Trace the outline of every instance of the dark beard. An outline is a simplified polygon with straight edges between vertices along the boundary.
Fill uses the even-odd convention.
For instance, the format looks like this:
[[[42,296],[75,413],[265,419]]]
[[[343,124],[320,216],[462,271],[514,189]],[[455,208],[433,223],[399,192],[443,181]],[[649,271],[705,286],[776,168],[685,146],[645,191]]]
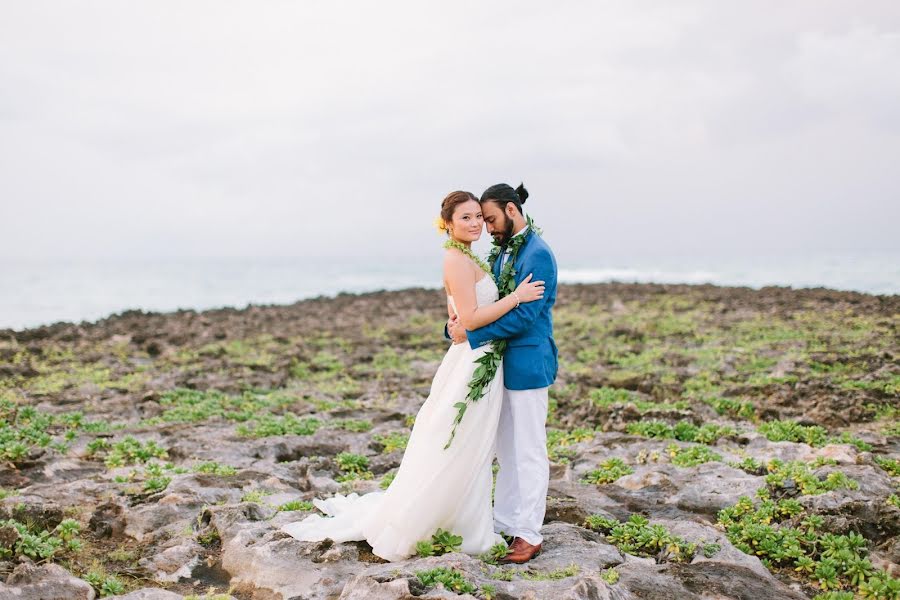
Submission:
[[[513,220],[505,216],[504,217],[504,226],[502,234],[499,236],[494,237],[501,246],[506,246],[511,238],[513,233],[513,229],[514,225]]]

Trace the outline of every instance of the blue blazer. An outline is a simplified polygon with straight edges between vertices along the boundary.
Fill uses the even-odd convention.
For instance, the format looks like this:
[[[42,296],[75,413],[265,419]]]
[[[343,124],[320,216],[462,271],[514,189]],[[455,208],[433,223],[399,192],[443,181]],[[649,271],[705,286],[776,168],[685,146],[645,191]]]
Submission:
[[[552,308],[555,303],[557,291],[557,264],[551,249],[539,235],[531,233],[519,251],[514,264],[516,284],[520,282],[530,273],[534,274],[532,280],[545,280],[545,291],[542,299],[521,304],[496,321],[483,327],[467,332],[469,343],[473,349],[495,340],[506,339],[507,345],[503,362],[505,388],[512,390],[523,390],[547,387],[555,381],[558,368],[558,351],[553,337]],[[498,259],[493,266],[495,280],[499,278],[501,259]]]

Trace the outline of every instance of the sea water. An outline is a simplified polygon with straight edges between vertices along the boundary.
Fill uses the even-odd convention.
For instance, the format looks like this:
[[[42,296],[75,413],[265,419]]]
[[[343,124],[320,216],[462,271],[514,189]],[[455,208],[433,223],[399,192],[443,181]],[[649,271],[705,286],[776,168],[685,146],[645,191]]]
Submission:
[[[285,304],[312,297],[414,287],[441,288],[440,257],[429,255],[420,259],[225,258],[88,260],[0,260],[0,328],[22,329],[61,321],[93,321],[124,310],[170,311],[182,308],[198,310],[226,306],[242,308],[250,304]],[[878,294],[900,294],[900,252],[840,253],[803,256],[686,257],[681,256],[605,258],[559,257],[559,279],[561,283],[630,282],[685,283],[759,287],[771,285],[800,287],[822,287]]]

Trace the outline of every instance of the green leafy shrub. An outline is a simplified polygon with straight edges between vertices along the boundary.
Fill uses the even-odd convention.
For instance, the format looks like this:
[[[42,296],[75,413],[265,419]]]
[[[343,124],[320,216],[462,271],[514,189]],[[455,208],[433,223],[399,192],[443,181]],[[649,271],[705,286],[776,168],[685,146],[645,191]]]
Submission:
[[[816,425],[806,426],[790,420],[778,420],[762,423],[757,430],[770,441],[779,441],[802,442],[815,447],[825,445],[828,439],[827,430],[823,427]]]
[[[221,418],[229,421],[246,422],[257,418],[274,410],[280,410],[297,402],[297,396],[280,390],[247,390],[238,395],[229,395],[217,390],[198,390],[178,388],[162,392],[159,403],[164,409],[160,415],[144,421],[147,425],[175,422],[189,423],[203,421],[213,418]]]
[[[892,598],[881,594],[893,585],[900,585],[900,581],[891,579],[885,572],[874,569],[867,557],[867,540],[854,531],[844,535],[820,532],[825,520],[820,515],[807,514],[795,499],[783,499],[777,502],[762,493],[762,501],[756,506],[749,497],[742,497],[738,503],[719,512],[718,523],[724,527],[728,538],[737,548],[746,553],[757,556],[770,568],[789,568],[813,581],[821,590],[845,593],[846,587],[853,586],[863,598]],[[823,598],[843,598],[839,595],[824,595]]]
[[[14,542],[8,547],[0,546],[0,558],[15,558],[21,556],[26,556],[34,560],[50,559],[63,547],[63,540],[49,531],[29,528],[26,524],[11,519],[0,522],[0,529],[14,529],[16,533]]]
[[[626,432],[630,434],[654,438],[674,438],[674,433],[673,428],[664,422],[656,420],[648,420],[629,423],[626,427]]]
[[[877,465],[887,472],[893,477],[900,477],[900,459],[894,459],[887,457],[876,456],[874,459]]]
[[[396,477],[397,471],[391,471],[384,475],[381,480],[380,485],[381,489],[387,489],[391,484]]]
[[[156,461],[152,461],[145,464],[142,468],[134,469],[126,475],[118,475],[113,478],[116,483],[129,484],[124,493],[136,496],[146,493],[155,493],[165,490],[171,481],[173,475],[188,473],[189,469],[169,463],[160,463]],[[142,486],[138,487],[132,484],[142,482]]]
[[[242,495],[241,502],[246,502],[259,504],[263,503],[265,497],[269,496],[273,494],[273,492],[259,489],[255,489],[247,492]]]
[[[620,523],[617,519],[614,518],[604,517],[600,515],[589,515],[585,521],[584,526],[590,529],[604,533],[607,533]]]
[[[599,406],[609,406],[617,404],[624,404],[630,402],[638,396],[630,390],[610,387],[601,387],[590,392],[589,397],[592,403]]]
[[[473,584],[466,580],[462,573],[454,569],[441,567],[425,571],[417,571],[416,575],[421,584],[427,588],[432,588],[440,584],[446,589],[461,594],[473,594],[478,590]]]
[[[854,594],[851,592],[841,592],[831,591],[815,595],[814,600],[854,600]]]
[[[316,509],[312,502],[295,500],[285,503],[278,507],[279,511],[287,512],[294,511],[312,511]]]
[[[104,569],[100,568],[96,568],[88,571],[81,576],[86,581],[103,597],[123,594],[125,590],[125,586],[118,578],[113,575],[108,575]]]
[[[620,577],[619,572],[614,568],[609,568],[603,570],[600,575],[601,579],[603,579],[608,584],[612,585],[618,582]]]
[[[459,551],[463,540],[463,538],[450,532],[439,529],[432,537],[432,543],[434,547],[436,555],[441,555],[447,553],[455,552]]]
[[[151,493],[154,493],[165,490],[171,481],[171,478],[163,476],[153,476],[145,480],[144,485],[144,490]]]
[[[844,380],[841,385],[843,389],[855,389],[871,391],[876,391],[888,396],[900,397],[900,375],[894,375],[887,379],[867,380]]]
[[[754,475],[761,475],[768,471],[766,470],[767,464],[752,457],[747,457],[738,462],[729,462],[728,465]]]
[[[313,435],[322,425],[321,421],[313,417],[299,417],[293,413],[288,412],[281,416],[264,415],[258,418],[253,425],[240,424],[237,428],[238,435],[258,438],[285,435]]]
[[[423,540],[416,543],[415,549],[418,556],[424,558],[434,556],[434,549],[433,545],[430,540]]]
[[[756,417],[756,410],[754,404],[749,401],[742,401],[730,398],[714,397],[703,400],[708,404],[720,415],[727,415],[751,420]]]
[[[892,578],[887,572],[879,570],[872,574],[870,578],[859,586],[858,590],[860,595],[867,600],[896,600],[900,599],[900,579]]]
[[[227,465],[223,465],[214,461],[207,461],[194,466],[194,472],[212,474],[222,476],[232,476],[237,473],[237,469]]]
[[[519,576],[526,580],[535,581],[541,581],[560,580],[577,575],[580,571],[580,567],[573,563],[566,567],[550,570],[535,570],[537,569],[520,570],[513,567],[499,569],[491,574],[492,579],[511,581],[515,576]]]
[[[873,449],[872,445],[845,431],[836,436],[832,436],[828,439],[828,443],[841,444],[849,444],[854,446],[860,451],[868,452]]]
[[[61,551],[78,552],[82,546],[82,542],[78,537],[81,532],[81,526],[75,519],[65,518],[51,531],[40,529],[29,523],[24,523],[14,519],[0,520],[0,530],[7,529],[14,533],[7,538],[11,540],[8,545],[0,545],[0,558],[10,559],[26,556],[34,560],[45,560],[53,558]]]
[[[384,454],[388,454],[395,451],[405,449],[409,439],[409,434],[402,432],[391,432],[387,434],[377,434],[373,436],[373,441],[382,446],[381,452]]]
[[[626,427],[626,432],[630,434],[653,438],[676,439],[680,441],[710,444],[721,438],[736,434],[738,432],[732,427],[707,423],[700,427],[683,420],[671,426],[662,421],[653,420],[629,423]]]
[[[334,428],[357,433],[367,432],[371,430],[373,426],[372,421],[365,420],[344,419],[340,420],[334,421],[329,425]]]
[[[569,462],[575,455],[574,449],[569,448],[574,444],[594,438],[595,431],[587,428],[576,428],[569,431],[557,429],[551,429],[547,431],[547,443],[548,457],[552,462],[563,463]]]
[[[70,443],[77,435],[76,431],[86,427],[82,413],[75,412],[53,415],[40,411],[33,406],[23,405],[16,401],[12,397],[0,396],[0,460],[5,460],[15,464],[27,458],[32,449],[41,448],[52,448],[64,454],[68,449]]]
[[[463,538],[450,532],[439,528],[432,536],[430,540],[419,541],[416,546],[417,554],[422,557],[433,556],[438,556],[452,552],[456,552],[460,550]]]
[[[600,464],[598,468],[587,473],[581,481],[597,485],[611,483],[623,476],[633,473],[634,469],[626,464],[621,458],[613,457]]]
[[[691,467],[708,462],[721,460],[721,456],[705,446],[693,446],[682,448],[675,444],[671,444],[666,448],[673,464],[680,467]]]
[[[104,460],[106,466],[112,468],[125,466],[130,464],[145,463],[154,458],[168,458],[167,450],[163,448],[155,441],[151,440],[142,443],[132,436],[127,436],[124,438],[112,443],[109,447]]]
[[[509,552],[509,548],[507,544],[502,542],[494,545],[485,553],[479,557],[482,561],[491,564],[498,564],[499,560],[505,557]]]
[[[102,597],[118,595],[125,593],[125,586],[116,576],[108,576],[102,583],[99,591]]]
[[[590,528],[604,534],[610,542],[626,553],[634,555],[655,558],[658,562],[668,560],[679,562],[689,562],[696,553],[696,545],[670,533],[664,526],[657,524],[651,525],[645,517],[633,513],[625,523],[597,515],[592,515],[586,520],[585,525]]]
[[[802,461],[790,461],[785,463],[779,459],[774,459],[768,463],[769,474],[765,478],[767,484],[777,489],[783,489],[795,484],[801,495],[816,495],[839,489],[859,489],[859,483],[847,477],[845,473],[838,471],[831,472],[823,479],[817,476],[812,470],[809,464]]]
[[[372,479],[375,475],[368,470],[369,464],[369,460],[367,456],[346,452],[342,452],[335,457],[335,462],[341,474],[337,477],[337,481],[346,482],[362,479]]]
[[[367,470],[369,465],[369,460],[367,456],[346,452],[342,452],[336,456],[335,460],[340,470],[346,473],[361,473]]]
[[[567,567],[544,571],[531,569],[519,572],[523,579],[536,581],[553,580],[558,580],[563,579],[577,575],[580,571],[580,567],[574,563],[567,566]]]

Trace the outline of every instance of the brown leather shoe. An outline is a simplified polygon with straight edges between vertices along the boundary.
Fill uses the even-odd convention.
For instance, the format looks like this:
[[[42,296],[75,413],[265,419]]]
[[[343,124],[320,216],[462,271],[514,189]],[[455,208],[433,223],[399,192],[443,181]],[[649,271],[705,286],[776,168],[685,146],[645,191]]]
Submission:
[[[522,538],[516,537],[509,549],[509,553],[503,558],[499,559],[499,563],[510,563],[523,564],[536,557],[541,553],[542,544],[532,545],[527,542]]]

